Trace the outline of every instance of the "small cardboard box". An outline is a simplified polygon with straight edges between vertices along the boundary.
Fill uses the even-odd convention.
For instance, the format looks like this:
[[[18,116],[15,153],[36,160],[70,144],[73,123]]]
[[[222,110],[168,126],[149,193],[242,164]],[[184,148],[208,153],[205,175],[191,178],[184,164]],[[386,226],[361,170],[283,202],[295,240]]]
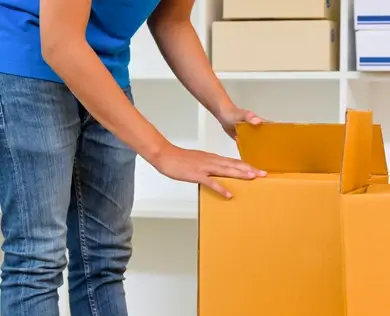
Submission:
[[[212,62],[214,70],[219,71],[330,71],[338,69],[338,33],[336,23],[319,19],[318,21],[233,21],[214,22],[212,26]]]
[[[390,29],[390,1],[386,0],[355,0],[354,3],[355,30],[377,30]]]
[[[376,30],[364,30],[356,32],[356,44],[357,64],[356,66],[358,71],[390,71],[390,30],[386,30],[380,31]]]
[[[223,0],[223,19],[250,19],[254,20],[261,19],[325,19],[338,21],[340,4],[339,0],[297,0],[293,1],[289,0],[275,0],[271,1],[267,0]]]
[[[239,151],[243,160],[269,173],[269,177],[250,181],[222,178],[216,179],[234,194],[233,200],[226,200],[204,187],[200,187],[199,224],[199,316],[235,316],[240,315],[293,316],[345,316],[345,289],[343,279],[342,231],[340,221],[340,174],[343,155],[345,124],[308,124],[266,123],[258,126],[240,123],[237,127]],[[370,165],[371,183],[387,183],[388,175],[380,126],[374,125],[372,138],[373,148]]]
[[[342,201],[342,218],[346,288],[347,306],[348,316],[390,316],[390,184],[375,184],[369,183],[370,172],[369,167],[371,148],[376,145],[372,143],[372,112],[350,112],[347,116],[347,121],[346,137],[341,179]]]

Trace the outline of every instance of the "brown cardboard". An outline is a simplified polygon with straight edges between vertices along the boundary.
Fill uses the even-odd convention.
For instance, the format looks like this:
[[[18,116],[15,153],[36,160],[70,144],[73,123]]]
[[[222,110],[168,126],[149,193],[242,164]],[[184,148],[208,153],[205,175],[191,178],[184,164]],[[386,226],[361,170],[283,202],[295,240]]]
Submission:
[[[215,71],[333,71],[338,69],[339,52],[338,27],[335,22],[319,20],[317,21],[231,21],[214,22],[212,26],[212,64]]]
[[[223,19],[249,19],[253,20],[258,19],[325,19],[338,21],[340,6],[340,0],[273,0],[223,0]]]
[[[235,316],[239,315],[296,316],[345,316],[345,290],[343,262],[342,232],[340,221],[340,170],[343,157],[345,126],[340,124],[304,124],[267,123],[257,126],[240,123],[237,127],[239,151],[244,160],[270,173],[267,178],[249,181],[221,178],[216,179],[234,194],[233,200],[226,200],[204,187],[200,187],[199,224],[199,316]],[[373,147],[369,169],[371,174],[370,183],[387,183],[387,170],[380,127],[376,125],[373,129],[372,138]]]
[[[341,190],[343,194],[342,199],[342,219],[345,273],[346,286],[345,293],[347,300],[346,308],[348,316],[390,316],[390,198],[390,184],[375,184],[369,183],[369,171],[368,164],[372,145],[372,113],[368,112],[364,113],[349,112],[347,116],[348,121],[346,133],[345,150],[342,171]]]

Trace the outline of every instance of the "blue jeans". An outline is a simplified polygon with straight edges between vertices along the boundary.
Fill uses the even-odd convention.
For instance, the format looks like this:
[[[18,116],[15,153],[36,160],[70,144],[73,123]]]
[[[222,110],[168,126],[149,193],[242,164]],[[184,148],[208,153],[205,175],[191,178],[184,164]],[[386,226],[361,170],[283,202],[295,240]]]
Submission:
[[[134,174],[136,153],[120,141],[90,116],[65,85],[39,80],[0,74],[0,203],[3,215],[1,225],[4,237],[3,250],[5,255],[2,267],[1,302],[1,316],[59,316],[57,288],[63,284],[62,273],[67,264],[66,249],[69,253],[69,288],[71,313],[75,316],[126,316],[127,312],[123,283],[125,270],[131,255],[132,226],[130,217],[134,193]],[[129,87],[124,91],[131,100],[131,91]]]

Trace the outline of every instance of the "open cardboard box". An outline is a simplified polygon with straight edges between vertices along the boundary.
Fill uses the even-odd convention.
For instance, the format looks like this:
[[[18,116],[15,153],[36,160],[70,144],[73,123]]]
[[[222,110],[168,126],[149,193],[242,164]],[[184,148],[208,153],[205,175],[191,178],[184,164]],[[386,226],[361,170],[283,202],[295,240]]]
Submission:
[[[360,208],[357,194],[347,194],[343,200],[340,194],[340,174],[343,160],[343,182],[350,178],[347,158],[350,153],[350,132],[354,125],[360,125],[360,118],[368,116],[367,112],[349,111],[347,116],[353,116],[352,120],[347,119],[347,127],[343,124],[304,124],[266,123],[255,127],[248,124],[237,125],[238,145],[242,159],[258,168],[269,172],[269,177],[250,181],[222,178],[218,178],[219,182],[227,187],[234,195],[233,200],[226,200],[204,187],[200,187],[199,224],[199,316],[346,316],[345,292],[351,293],[350,304],[361,299],[370,289],[355,286],[356,280],[363,280],[367,274],[368,265],[360,264],[358,268],[350,268],[358,258],[362,259],[365,251],[369,253],[370,245],[365,249],[358,244],[360,228],[356,222],[363,225],[371,213],[361,211],[362,221],[348,221],[356,214],[347,210],[348,203],[362,211],[365,204]],[[387,187],[388,175],[380,125],[369,124],[371,149],[365,148],[365,186],[369,182],[372,188]],[[386,205],[380,201],[383,197],[378,195],[378,199],[372,197],[376,205]],[[342,231],[341,218],[341,209],[344,215],[344,221],[346,229]],[[381,222],[382,234],[389,223]],[[379,240],[379,235],[372,235],[373,242]],[[386,238],[390,241],[390,230],[386,230]],[[382,291],[390,282],[390,276],[383,286]],[[343,247],[344,243],[347,250],[345,257]],[[371,204],[367,201],[367,208],[371,209]],[[364,272],[365,276],[359,279],[359,275]],[[347,242],[343,242],[343,231]],[[378,256],[383,253],[371,253]],[[381,292],[383,296],[390,294]],[[390,198],[388,206],[390,212]]]

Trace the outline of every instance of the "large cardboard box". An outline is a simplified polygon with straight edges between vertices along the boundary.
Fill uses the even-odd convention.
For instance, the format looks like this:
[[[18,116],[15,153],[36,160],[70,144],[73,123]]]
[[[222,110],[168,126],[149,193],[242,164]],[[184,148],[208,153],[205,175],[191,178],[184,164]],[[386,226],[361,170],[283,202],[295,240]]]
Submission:
[[[390,29],[390,1],[386,0],[354,0],[354,6],[355,28],[357,30],[377,30]]]
[[[364,30],[356,32],[356,52],[357,56],[356,60],[357,64],[356,63],[357,70],[362,71],[390,71],[390,29],[381,31],[375,30]]]
[[[342,190],[342,220],[345,261],[346,295],[348,316],[390,316],[390,184],[375,184],[369,183],[370,170],[369,165],[371,153],[372,143],[372,113],[354,113],[349,113],[346,135],[346,142],[343,162],[341,186]]]
[[[267,123],[257,126],[240,123],[237,127],[239,149],[242,159],[261,169],[269,172],[269,177],[250,181],[221,178],[216,179],[234,193],[233,199],[225,200],[204,187],[200,187],[199,227],[199,316],[235,316],[240,315],[255,316],[259,315],[274,316],[345,316],[345,290],[343,262],[342,233],[340,219],[340,174],[343,157],[345,126],[341,124],[308,124]],[[370,165],[371,183],[388,183],[387,169],[380,126],[374,125],[372,138],[373,146]]]
[[[226,19],[326,19],[338,21],[340,2],[339,0],[271,0],[223,0],[223,18]]]
[[[337,26],[333,21],[316,21],[230,21],[214,22],[212,26],[212,62],[214,70],[219,71],[330,71],[338,69],[338,51],[339,43]]]

